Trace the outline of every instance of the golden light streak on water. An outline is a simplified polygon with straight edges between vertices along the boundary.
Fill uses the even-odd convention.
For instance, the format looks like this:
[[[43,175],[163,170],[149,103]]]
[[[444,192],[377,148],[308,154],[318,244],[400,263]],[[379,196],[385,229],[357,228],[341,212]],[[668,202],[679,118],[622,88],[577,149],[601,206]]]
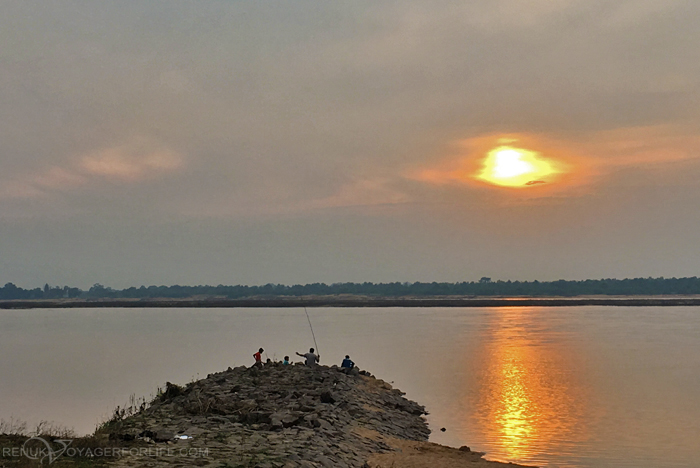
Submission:
[[[573,351],[552,340],[534,326],[530,318],[539,311],[535,308],[513,308],[494,313],[494,333],[485,348],[484,362],[480,378],[482,384],[478,395],[476,427],[482,432],[481,436],[493,447],[489,452],[489,459],[527,463],[538,463],[537,454],[565,439],[570,444],[575,444],[587,438],[586,404],[588,399],[586,385],[580,381],[580,366]]]

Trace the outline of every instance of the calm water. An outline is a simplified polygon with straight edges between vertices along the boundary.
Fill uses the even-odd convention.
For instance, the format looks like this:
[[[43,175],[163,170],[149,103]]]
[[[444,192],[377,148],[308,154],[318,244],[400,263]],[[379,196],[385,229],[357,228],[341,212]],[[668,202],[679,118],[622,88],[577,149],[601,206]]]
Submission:
[[[348,353],[359,365],[408,393],[408,397],[427,405],[435,442],[487,452],[487,458],[553,467],[700,467],[700,308],[647,308],[565,307],[559,308],[441,309],[309,309],[324,364],[337,363]],[[167,380],[182,384],[230,366],[252,363],[252,353],[262,345],[270,358],[279,359],[313,345],[303,310],[295,309],[87,309],[0,311],[0,419],[19,418],[34,423],[43,419],[73,427],[80,433],[88,433],[117,406],[126,402],[131,394],[148,397]]]

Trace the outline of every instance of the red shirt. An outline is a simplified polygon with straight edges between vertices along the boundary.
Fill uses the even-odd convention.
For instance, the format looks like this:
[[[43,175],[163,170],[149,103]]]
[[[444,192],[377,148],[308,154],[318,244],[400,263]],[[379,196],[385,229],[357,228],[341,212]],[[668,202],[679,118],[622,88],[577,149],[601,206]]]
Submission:
[[[262,357],[260,352],[255,352],[253,356],[254,356],[256,362],[261,362]]]

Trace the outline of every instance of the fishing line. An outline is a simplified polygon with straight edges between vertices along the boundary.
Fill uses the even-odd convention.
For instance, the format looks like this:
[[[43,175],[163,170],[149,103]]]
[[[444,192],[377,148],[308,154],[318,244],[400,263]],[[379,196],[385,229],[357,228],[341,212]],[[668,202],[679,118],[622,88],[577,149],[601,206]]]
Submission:
[[[310,319],[307,309],[304,306],[304,310],[306,314],[307,320],[309,324],[314,342],[315,346],[315,350],[320,357],[320,351],[317,344],[313,328]]]

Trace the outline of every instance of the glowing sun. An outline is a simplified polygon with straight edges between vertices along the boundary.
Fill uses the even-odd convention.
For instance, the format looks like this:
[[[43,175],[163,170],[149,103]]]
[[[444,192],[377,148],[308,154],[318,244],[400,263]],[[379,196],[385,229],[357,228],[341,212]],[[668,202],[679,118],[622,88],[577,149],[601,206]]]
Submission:
[[[506,146],[501,146],[490,151],[483,162],[483,170],[476,176],[482,180],[497,185],[511,187],[523,187],[546,183],[547,177],[557,172],[551,163],[541,158],[538,153],[523,149]]]

